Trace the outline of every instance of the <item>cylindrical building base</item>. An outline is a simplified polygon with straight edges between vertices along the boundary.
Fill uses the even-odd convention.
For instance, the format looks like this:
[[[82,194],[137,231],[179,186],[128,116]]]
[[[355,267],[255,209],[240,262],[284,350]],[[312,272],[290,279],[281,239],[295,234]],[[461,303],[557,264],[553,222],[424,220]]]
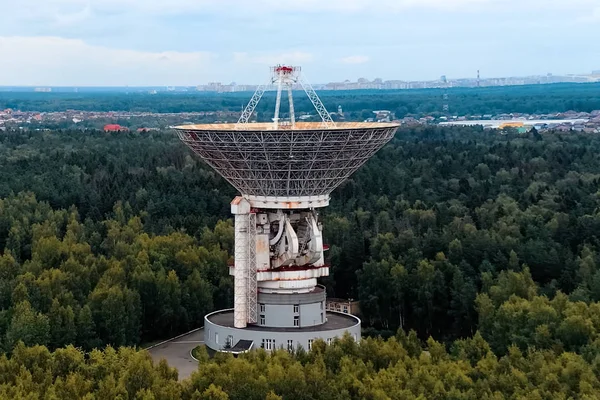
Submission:
[[[258,312],[257,325],[264,327],[281,328],[297,328],[314,327],[326,323],[325,303],[326,295],[325,289],[321,286],[317,286],[311,291],[307,293],[284,294],[258,293]]]
[[[361,320],[355,316],[330,311],[326,313],[326,323],[319,326],[300,328],[275,328],[250,325],[246,328],[242,329],[235,328],[233,310],[221,310],[205,316],[204,340],[207,347],[213,351],[228,352],[239,354],[253,349],[260,348],[270,351],[282,348],[291,351],[301,347],[306,350],[310,350],[315,339],[321,339],[330,345],[335,338],[342,338],[346,332],[356,341],[360,341],[361,331]]]

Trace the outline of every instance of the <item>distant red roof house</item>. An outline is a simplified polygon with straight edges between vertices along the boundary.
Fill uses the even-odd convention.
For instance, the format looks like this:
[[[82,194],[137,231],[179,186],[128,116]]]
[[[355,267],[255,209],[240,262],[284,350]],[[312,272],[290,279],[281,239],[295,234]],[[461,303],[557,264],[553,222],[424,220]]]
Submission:
[[[113,132],[128,131],[129,129],[125,127],[123,127],[117,124],[108,124],[104,126],[104,131],[107,132]]]

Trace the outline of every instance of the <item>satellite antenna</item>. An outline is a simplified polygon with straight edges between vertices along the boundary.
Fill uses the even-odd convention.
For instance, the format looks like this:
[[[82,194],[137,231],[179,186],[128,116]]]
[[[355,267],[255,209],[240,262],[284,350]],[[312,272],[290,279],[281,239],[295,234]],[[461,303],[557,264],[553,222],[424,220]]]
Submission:
[[[300,67],[278,65],[272,68],[268,84],[258,87],[237,123],[188,125],[174,127],[180,139],[206,163],[238,190],[239,194],[230,205],[235,221],[235,243],[234,264],[230,266],[230,274],[234,276],[234,309],[214,312],[205,317],[205,344],[213,350],[240,353],[259,346],[269,351],[286,343],[289,350],[299,344],[308,349],[316,337],[327,341],[348,331],[357,341],[360,336],[360,321],[357,317],[325,311],[325,289],[317,284],[317,278],[329,276],[329,267],[323,254],[329,247],[323,243],[322,228],[318,210],[329,205],[331,193],[387,143],[391,140],[400,125],[392,123],[335,123],[312,87],[302,77]],[[297,84],[303,89],[321,118],[321,122],[296,122],[292,91]],[[266,89],[275,86],[278,93],[272,123],[251,123],[251,118]],[[285,91],[289,97],[290,120],[287,124],[280,120],[281,98]],[[223,348],[225,342],[235,345]]]

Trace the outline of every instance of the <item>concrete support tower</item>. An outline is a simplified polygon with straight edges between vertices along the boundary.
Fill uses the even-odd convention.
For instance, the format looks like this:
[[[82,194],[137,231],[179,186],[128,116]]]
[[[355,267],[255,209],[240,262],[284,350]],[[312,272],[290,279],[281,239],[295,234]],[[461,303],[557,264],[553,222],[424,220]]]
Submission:
[[[209,314],[205,319],[205,344],[214,351],[227,351],[238,354],[254,347],[261,347],[270,350],[280,347],[291,349],[298,347],[310,348],[314,339],[320,338],[328,342],[348,331],[357,341],[360,336],[360,320],[353,316],[325,311],[325,289],[317,284],[317,279],[329,275],[329,266],[325,263],[322,229],[318,210],[328,205],[331,192],[361,166],[393,137],[399,125],[387,123],[334,123],[315,91],[301,76],[299,67],[278,66],[271,68],[271,80],[256,91],[237,124],[213,124],[176,126],[180,139],[239,191],[240,195],[231,202],[231,211],[235,219],[235,244],[234,265],[230,266],[230,273],[234,278],[234,308]],[[316,110],[320,122],[296,122],[293,100],[293,88],[302,88]],[[255,108],[268,88],[277,89],[274,121],[267,123],[250,123]],[[285,90],[288,98],[290,114],[281,118],[281,97]]]

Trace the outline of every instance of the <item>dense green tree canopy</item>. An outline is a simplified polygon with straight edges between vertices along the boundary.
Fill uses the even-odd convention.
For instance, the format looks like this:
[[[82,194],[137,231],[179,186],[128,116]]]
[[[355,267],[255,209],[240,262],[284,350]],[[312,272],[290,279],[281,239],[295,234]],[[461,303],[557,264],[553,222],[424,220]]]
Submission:
[[[177,373],[163,362],[154,365],[147,353],[122,348],[117,351],[110,347],[102,351],[95,350],[86,355],[71,346],[51,353],[42,346],[26,347],[20,342],[10,357],[0,356],[0,397],[13,399],[28,398],[141,399],[230,399],[234,400],[263,399],[341,399],[462,399],[466,400],[493,399],[595,399],[600,389],[598,355],[594,363],[587,362],[585,357],[569,352],[557,353],[547,350],[530,350],[523,352],[513,345],[503,357],[496,356],[479,333],[472,338],[458,341],[449,349],[432,339],[423,344],[412,334],[407,336],[402,331],[387,341],[368,338],[357,344],[348,335],[328,346],[322,341],[315,342],[310,353],[302,350],[293,355],[282,349],[268,354],[262,349],[237,358],[221,354],[211,360],[202,355],[198,370],[186,381],[177,382]]]
[[[227,205],[235,193],[228,184],[189,153],[171,131],[148,134],[108,134],[92,131],[0,132],[0,344],[6,355],[0,358],[0,397],[20,398],[45,392],[46,398],[283,398],[473,398],[592,399],[599,392],[600,344],[600,213],[600,138],[588,134],[555,133],[523,135],[470,128],[403,127],[390,143],[334,193],[330,207],[322,211],[325,240],[330,246],[331,276],[324,280],[330,295],[360,299],[365,338],[359,345],[346,338],[329,347],[317,342],[311,352],[265,354],[258,351],[237,359],[221,356],[203,362],[190,380],[180,384],[167,365],[153,366],[146,354],[118,348],[171,336],[202,325],[205,313],[232,304],[232,283],[227,267],[232,255],[233,228]]]
[[[46,203],[38,202],[32,193],[22,193],[0,200],[0,226],[6,227],[2,233],[6,248],[0,260],[0,297],[4,305],[0,315],[0,334],[5,349],[9,351],[19,339],[28,345],[41,344],[55,349],[72,343],[87,349],[105,344],[132,345],[148,340],[167,337],[202,325],[204,315],[217,307],[227,307],[231,300],[231,282],[227,278],[228,253],[229,237],[223,239],[223,232],[233,229],[228,222],[219,223],[214,231],[205,229],[208,247],[202,246],[202,235],[197,239],[177,230],[165,235],[146,234],[140,217],[133,215],[129,205],[117,203],[109,219],[96,222],[88,219],[82,224],[76,210],[54,210]]]

